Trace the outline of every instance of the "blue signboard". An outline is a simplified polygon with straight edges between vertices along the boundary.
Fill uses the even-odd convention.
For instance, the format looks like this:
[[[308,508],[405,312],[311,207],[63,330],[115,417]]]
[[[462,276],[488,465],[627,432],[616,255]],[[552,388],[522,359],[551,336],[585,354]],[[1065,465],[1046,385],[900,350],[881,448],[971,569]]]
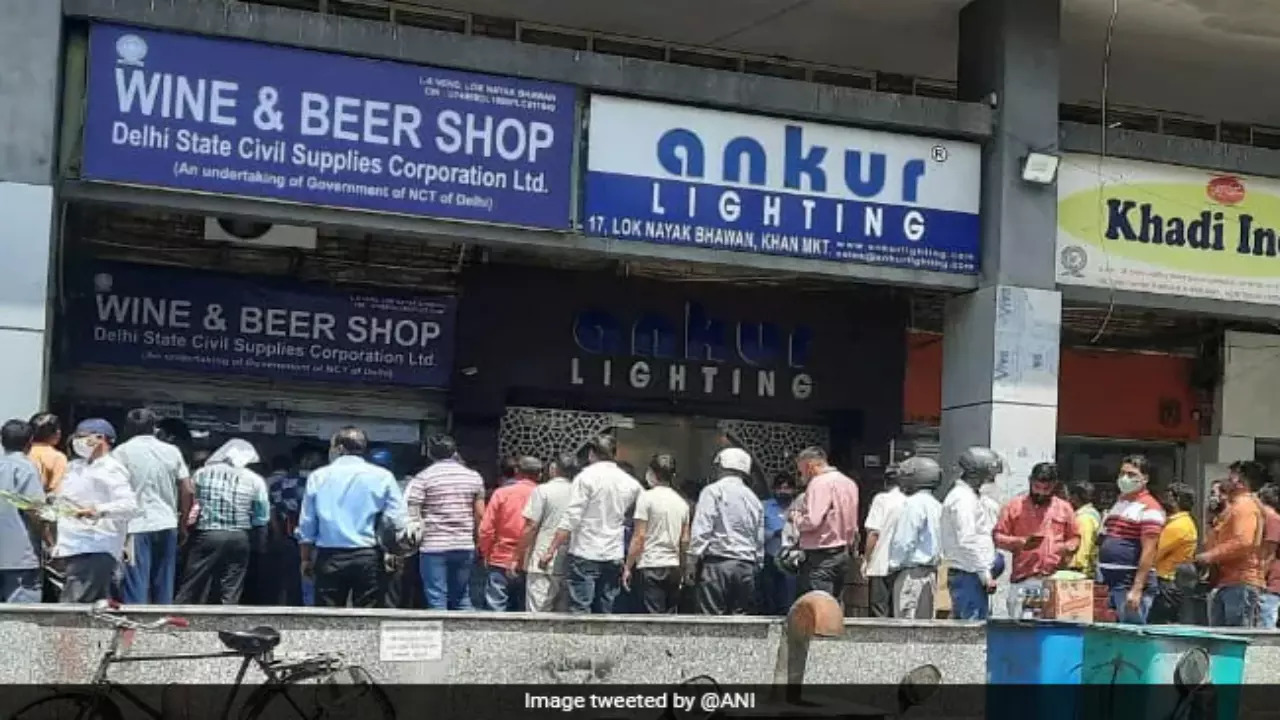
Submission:
[[[556,229],[570,227],[572,165],[575,123],[575,90],[564,85],[422,67],[229,40],[166,33],[96,24],[91,31],[82,174],[85,179],[289,201],[342,208]]]
[[[583,222],[586,233],[627,240],[966,274],[979,272],[981,155],[979,145],[595,95],[591,99]]]
[[[80,276],[70,313],[72,354],[76,362],[201,372],[246,374],[321,381],[447,387],[451,376],[455,330],[455,298],[347,292],[263,279],[118,263],[98,263]]]

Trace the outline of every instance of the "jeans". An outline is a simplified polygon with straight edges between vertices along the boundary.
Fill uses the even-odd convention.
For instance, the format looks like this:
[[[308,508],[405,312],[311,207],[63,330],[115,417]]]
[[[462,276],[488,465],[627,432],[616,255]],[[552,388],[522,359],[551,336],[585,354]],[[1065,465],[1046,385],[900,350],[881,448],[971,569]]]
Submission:
[[[123,566],[122,601],[128,605],[140,604],[168,605],[174,603],[178,530],[174,529],[138,533],[131,536],[133,546],[130,561]]]
[[[40,603],[42,599],[42,588],[40,578],[40,571],[37,567],[30,569],[18,569],[0,570],[0,603]]]
[[[584,559],[570,554],[567,558],[567,585],[569,597],[569,609],[571,613],[613,614],[614,605],[621,588],[621,561],[596,561]]]
[[[487,575],[484,596],[486,609],[497,612],[522,611],[525,605],[525,577],[523,573],[518,574],[514,577],[508,577],[506,569],[490,566],[487,571]]]
[[[424,596],[427,609],[471,610],[472,606],[470,594],[471,573],[476,553],[472,550],[453,550],[438,552],[422,552],[419,556],[419,564]]]
[[[1280,620],[1280,594],[1269,592],[1263,592],[1260,601],[1260,628],[1269,630],[1276,629],[1278,620]]]
[[[951,617],[958,620],[988,620],[990,604],[988,592],[980,577],[975,573],[967,572],[951,569],[948,573],[948,588],[952,605]]]
[[[1123,586],[1117,586],[1109,588],[1109,598],[1111,606],[1117,615],[1117,622],[1121,624],[1140,625],[1146,625],[1152,605],[1155,599],[1155,590],[1152,583],[1148,582],[1145,588],[1138,607],[1135,611],[1127,608],[1127,598],[1130,588]]]
[[[1236,584],[1219,587],[1214,594],[1209,607],[1210,625],[1218,627],[1240,627],[1250,628],[1258,626],[1260,605],[1260,589],[1250,585]]]
[[[671,614],[676,612],[678,606],[682,575],[681,567],[676,566],[636,569],[635,576],[636,583],[635,587],[640,606],[640,610],[647,614]]]

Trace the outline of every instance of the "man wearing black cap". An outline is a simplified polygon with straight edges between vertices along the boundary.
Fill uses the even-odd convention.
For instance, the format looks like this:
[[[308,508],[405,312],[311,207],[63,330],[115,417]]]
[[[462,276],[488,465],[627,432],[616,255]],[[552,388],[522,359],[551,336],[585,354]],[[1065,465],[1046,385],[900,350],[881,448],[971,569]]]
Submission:
[[[87,419],[76,427],[71,446],[75,457],[62,481],[60,495],[76,508],[74,515],[59,517],[54,557],[65,560],[65,580],[60,599],[65,603],[90,603],[107,598],[124,551],[128,521],[138,513],[138,504],[127,470],[110,452],[117,436],[114,427],[104,419]]]

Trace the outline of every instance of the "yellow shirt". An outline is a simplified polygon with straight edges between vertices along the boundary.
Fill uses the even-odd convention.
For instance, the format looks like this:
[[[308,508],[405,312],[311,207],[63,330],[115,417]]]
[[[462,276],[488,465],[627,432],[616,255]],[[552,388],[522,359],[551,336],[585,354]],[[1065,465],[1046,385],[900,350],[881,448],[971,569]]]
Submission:
[[[1182,564],[1193,562],[1198,540],[1198,532],[1193,519],[1188,512],[1178,512],[1169,516],[1159,538],[1155,563],[1158,578],[1169,580],[1174,579],[1177,567]]]
[[[1097,554],[1097,539],[1100,528],[1101,520],[1100,514],[1090,503],[1076,510],[1075,518],[1080,539],[1080,543],[1070,565],[1071,569],[1084,573],[1088,578],[1092,578],[1095,574]]]

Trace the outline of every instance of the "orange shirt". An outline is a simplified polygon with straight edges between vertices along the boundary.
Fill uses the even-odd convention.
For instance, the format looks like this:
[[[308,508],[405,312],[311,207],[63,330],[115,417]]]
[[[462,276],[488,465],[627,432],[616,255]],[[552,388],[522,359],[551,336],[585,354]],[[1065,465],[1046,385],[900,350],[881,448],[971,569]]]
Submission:
[[[496,490],[486,507],[479,530],[478,551],[489,566],[513,570],[518,564],[515,552],[525,527],[524,509],[537,485],[532,480],[520,479]]]
[[[1265,587],[1265,565],[1260,555],[1264,529],[1264,515],[1261,504],[1251,492],[1236,495],[1212,530],[1204,559],[1217,566],[1217,585],[1222,586],[1247,584],[1257,587]]]
[[[52,446],[41,443],[32,445],[28,453],[28,457],[37,468],[40,474],[46,493],[56,493],[67,470],[68,462],[67,458],[63,453]]]

